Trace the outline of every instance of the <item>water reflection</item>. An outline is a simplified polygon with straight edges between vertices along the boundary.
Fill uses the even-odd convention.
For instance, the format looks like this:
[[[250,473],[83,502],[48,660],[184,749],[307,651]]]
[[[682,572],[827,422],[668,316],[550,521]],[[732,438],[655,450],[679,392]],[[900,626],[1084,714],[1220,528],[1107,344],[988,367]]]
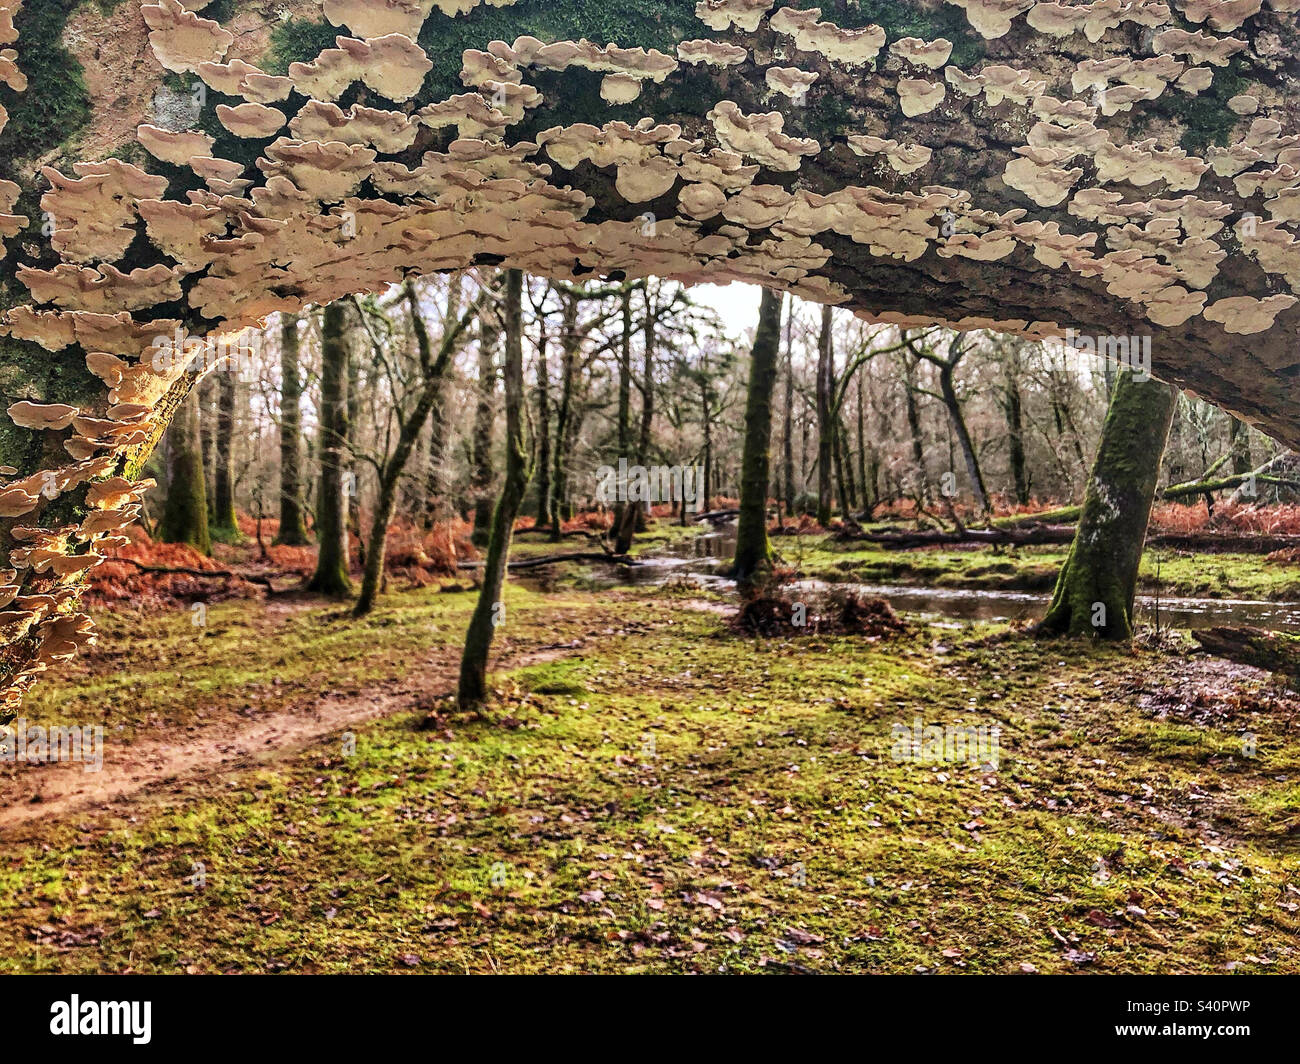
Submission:
[[[1041,592],[936,588],[885,584],[827,584],[820,581],[802,581],[795,585],[817,595],[832,586],[888,599],[896,610],[928,617],[978,621],[1036,621],[1044,615],[1051,595]],[[647,552],[636,566],[602,566],[589,574],[598,586],[631,585],[660,585],[674,579],[688,579],[703,586],[723,587],[731,584],[722,574],[735,549],[735,530],[733,526],[698,535],[691,539]],[[1300,632],[1300,602],[1278,602],[1232,599],[1206,599],[1141,595],[1137,601],[1137,619],[1142,623],[1186,630],[1222,625],[1253,625],[1275,631]]]

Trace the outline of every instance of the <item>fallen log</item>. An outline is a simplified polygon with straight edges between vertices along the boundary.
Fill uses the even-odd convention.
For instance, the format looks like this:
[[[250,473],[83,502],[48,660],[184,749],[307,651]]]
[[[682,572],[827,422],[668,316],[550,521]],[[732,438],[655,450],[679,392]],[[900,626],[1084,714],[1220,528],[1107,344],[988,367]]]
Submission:
[[[1266,670],[1275,674],[1292,690],[1300,690],[1300,637],[1271,632],[1248,626],[1236,627],[1218,626],[1211,628],[1192,632],[1193,638],[1209,653],[1242,664]]]
[[[733,508],[707,512],[695,515],[692,520],[696,523],[707,522],[714,524],[735,519],[739,516],[739,508]]]
[[[992,545],[1069,545],[1075,536],[1074,525],[1054,524],[1027,524],[979,529],[941,530],[911,530],[868,532],[845,530],[835,536],[840,541],[871,543],[896,551],[934,546],[979,544]],[[1201,531],[1197,532],[1151,533],[1147,539],[1147,546],[1203,553],[1219,553],[1232,552],[1266,554],[1282,550],[1300,549],[1300,535],[1276,535],[1235,532]]]
[[[1021,545],[1068,544],[1074,537],[1074,527],[1066,525],[1040,525],[1026,528],[998,528],[947,530],[936,529],[892,532],[861,532],[845,531],[838,534],[836,539],[852,542],[866,542],[892,549],[902,550],[933,546],[974,544],[995,545]]]
[[[1221,531],[1206,531],[1153,533],[1147,538],[1148,545],[1202,553],[1218,553],[1233,552],[1266,554],[1281,550],[1300,549],[1300,535]]]
[[[131,565],[141,572],[159,575],[184,575],[200,578],[235,579],[265,587],[270,594],[280,593],[272,583],[273,576],[299,575],[294,573],[265,575],[241,573],[229,570],[206,570],[187,567],[168,567],[147,565],[134,559],[119,557],[112,557],[105,560],[109,563],[118,563]]]
[[[1018,514],[1005,517],[996,518],[990,523],[996,528],[1009,528],[1032,524],[1065,524],[1077,521],[1081,510],[1080,506],[1067,506],[1050,510],[1027,514]]]

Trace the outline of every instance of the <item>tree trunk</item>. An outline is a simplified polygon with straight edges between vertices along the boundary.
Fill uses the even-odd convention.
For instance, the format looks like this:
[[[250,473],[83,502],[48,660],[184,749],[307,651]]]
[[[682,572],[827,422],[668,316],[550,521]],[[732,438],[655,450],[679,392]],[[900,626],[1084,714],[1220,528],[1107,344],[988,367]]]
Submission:
[[[853,459],[848,432],[842,417],[837,414],[837,443],[840,453],[839,460],[843,470],[842,479],[843,512],[846,519],[850,518],[857,512],[859,495],[853,463]]]
[[[702,405],[702,432],[703,436],[702,455],[702,483],[696,487],[701,496],[699,500],[700,512],[706,512],[711,509],[710,488],[714,470],[713,423],[707,376],[702,375],[700,381]]]
[[[919,407],[916,401],[916,375],[917,363],[905,354],[901,357],[904,364],[904,385],[905,407],[909,431],[913,464],[918,480],[915,490],[916,496],[924,502],[929,500],[929,487],[928,474],[925,461]]]
[[[769,480],[772,403],[779,358],[782,294],[763,289],[758,324],[754,339],[746,410],[737,537],[732,573],[742,591],[753,587],[770,567],[772,556],[767,529],[767,488]]]
[[[348,370],[348,352],[345,305],[339,300],[326,305],[323,314],[320,431],[321,439],[320,454],[321,472],[319,484],[316,528],[319,550],[317,568],[305,589],[333,597],[346,597],[353,591],[350,577],[346,502],[344,498],[343,477],[347,463],[348,412],[345,392]]]
[[[869,479],[866,454],[867,448],[865,433],[865,391],[864,378],[867,371],[864,366],[857,371],[856,388],[856,438],[857,442],[856,457],[860,486],[862,510],[867,513],[873,509],[876,492],[873,448],[873,467]]]
[[[506,282],[504,383],[506,414],[506,469],[502,490],[493,515],[491,533],[483,571],[483,581],[478,602],[467,631],[458,685],[457,702],[461,709],[481,707],[487,696],[486,667],[495,629],[504,619],[501,595],[515,519],[526,491],[530,474],[523,411],[524,398],[522,356],[522,273],[510,270]]]
[[[471,488],[474,504],[474,526],[471,541],[477,546],[486,546],[489,540],[492,509],[492,487],[494,477],[492,463],[492,432],[496,378],[496,352],[500,334],[497,326],[485,315],[479,322],[478,389],[472,444]]]
[[[286,314],[282,318],[281,345],[280,458],[280,524],[275,543],[291,546],[302,546],[308,543],[301,497],[301,404],[302,382],[299,365],[300,347],[298,316]]]
[[[973,442],[966,424],[953,379],[954,367],[949,366],[940,368],[939,380],[941,392],[948,415],[960,447],[977,506],[981,514],[987,515],[990,511],[990,501]]]
[[[548,517],[552,542],[559,542],[562,537],[563,516],[562,509],[568,501],[568,460],[575,374],[580,342],[577,330],[578,300],[573,296],[566,296],[563,305],[561,333],[561,390],[556,422],[556,441],[550,511]]]
[[[834,357],[832,327],[832,307],[824,306],[822,310],[821,330],[819,335],[816,392],[818,439],[817,467],[818,471],[818,504],[817,521],[823,527],[828,527],[832,518],[833,492],[834,430],[832,421],[834,386]]]
[[[796,504],[796,491],[794,465],[793,435],[794,429],[794,383],[792,329],[795,303],[792,298],[786,316],[784,414],[783,435],[784,493],[786,513],[793,516]]]
[[[368,544],[361,538],[361,505],[360,501],[361,467],[356,455],[352,448],[352,438],[360,423],[361,398],[360,375],[360,358],[350,342],[345,342],[344,349],[347,362],[346,385],[346,414],[342,436],[343,453],[345,457],[344,498],[346,519],[345,548],[351,541],[355,536],[363,565]],[[352,304],[349,314],[354,312],[358,314],[357,324],[360,325],[359,308]]]
[[[218,386],[218,401],[215,446],[214,510],[210,515],[210,526],[218,538],[227,539],[238,537],[238,527],[234,501],[233,455],[234,445],[234,427],[238,385],[238,370],[234,364],[217,366]]]
[[[411,412],[400,417],[397,444],[380,469],[378,494],[372,521],[361,589],[353,613],[359,617],[369,613],[383,584],[388,531],[395,514],[400,484],[407,465],[424,428],[442,393],[442,387],[460,338],[486,298],[483,294],[453,326],[453,321],[458,302],[455,292],[450,296],[441,342],[436,358],[420,306],[414,282],[408,279],[404,287],[418,350],[421,375],[421,388]]]
[[[1230,436],[1230,443],[1232,454],[1232,470],[1235,476],[1245,476],[1252,471],[1252,460],[1248,427],[1240,419],[1230,416],[1231,425]]]
[[[200,433],[199,391],[195,389],[181,405],[173,421],[169,434],[170,462],[167,500],[157,537],[164,542],[188,544],[204,555],[209,554],[211,549]]]
[[[1065,634],[1117,640],[1129,640],[1133,633],[1133,602],[1150,513],[1177,394],[1170,386],[1154,380],[1141,381],[1125,369],[1116,382],[1086,493],[1073,545],[1057,580],[1052,602],[1038,630],[1042,634]]]
[[[626,458],[629,453],[631,434],[630,416],[631,400],[631,340],[633,327],[631,297],[631,289],[622,293],[620,305],[622,326],[618,365],[618,401],[617,426],[618,458]],[[612,526],[617,536],[617,530],[621,529],[626,505],[625,500],[619,499],[614,506]],[[705,492],[707,496],[707,476]]]
[[[1023,432],[1023,405],[1018,376],[1020,368],[1019,348],[1010,343],[1004,355],[1003,406],[1008,433],[1008,460],[1016,498],[1019,505],[1024,506],[1029,503],[1030,492]]]
[[[547,340],[544,327],[537,346],[536,380],[537,384],[537,421],[538,445],[536,462],[538,474],[536,514],[538,530],[544,527],[552,512],[551,445],[550,424],[549,367],[547,353]]]
[[[648,466],[651,456],[652,432],[655,411],[656,393],[654,362],[657,343],[657,318],[651,302],[649,286],[646,287],[647,312],[643,330],[643,401],[638,448],[638,463]],[[645,531],[651,502],[647,500],[645,504],[634,508],[637,517],[635,531]]]
[[[654,352],[656,341],[655,312],[649,286],[645,289],[646,317],[643,330],[644,336],[642,404],[641,418],[635,463],[645,465],[649,459],[654,408]],[[625,556],[631,548],[635,533],[644,528],[647,503],[643,502],[625,507],[617,532],[615,543],[615,553]]]
[[[439,521],[448,517],[446,464],[449,433],[448,387],[445,379],[439,385],[430,416],[430,427],[428,451],[428,466],[425,480],[422,524],[427,532]]]
[[[197,387],[200,416],[200,441],[205,483],[206,502],[209,515],[213,513],[215,506],[215,486],[217,457],[216,432],[218,417],[218,383],[212,374],[208,374]]]
[[[411,447],[403,434],[399,438],[397,451],[386,465],[379,484],[371,524],[360,592],[353,608],[353,616],[364,616],[372,610],[377,596],[383,586],[388,530],[395,516],[399,479],[410,453]],[[390,477],[389,469],[394,470]]]
[[[421,509],[421,523],[426,532],[431,530],[437,522],[449,516],[447,501],[446,465],[449,408],[448,382],[445,376],[439,381],[430,415],[430,428],[428,446],[428,458]],[[455,273],[449,280],[448,309],[448,321],[459,313],[463,289],[463,276]]]

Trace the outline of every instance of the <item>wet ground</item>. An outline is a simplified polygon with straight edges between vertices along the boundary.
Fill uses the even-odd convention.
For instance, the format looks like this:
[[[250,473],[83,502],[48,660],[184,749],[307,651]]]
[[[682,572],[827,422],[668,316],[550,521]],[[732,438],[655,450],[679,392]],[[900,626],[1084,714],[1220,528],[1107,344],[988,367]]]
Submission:
[[[897,611],[929,618],[975,621],[1031,622],[1042,618],[1051,599],[1048,593],[989,589],[959,589],[890,584],[825,583],[808,579],[794,586],[816,593],[831,587],[887,598]],[[685,580],[707,587],[727,588],[732,583],[723,574],[735,548],[735,529],[731,527],[700,534],[693,539],[649,552],[634,566],[594,566],[588,573],[597,586],[650,586]],[[1300,633],[1300,603],[1236,599],[1139,596],[1137,600],[1138,621],[1164,629],[1192,630],[1221,625],[1251,625],[1275,631]]]

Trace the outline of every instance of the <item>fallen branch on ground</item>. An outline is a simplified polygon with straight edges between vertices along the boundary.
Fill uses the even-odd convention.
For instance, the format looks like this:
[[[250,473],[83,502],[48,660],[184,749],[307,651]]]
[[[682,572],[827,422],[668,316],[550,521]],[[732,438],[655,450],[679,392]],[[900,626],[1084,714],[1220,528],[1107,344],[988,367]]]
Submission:
[[[1277,675],[1292,689],[1300,691],[1300,637],[1270,632],[1250,626],[1237,627],[1219,626],[1204,630],[1192,632],[1193,638],[1209,653],[1242,664],[1267,670]]]
[[[184,567],[172,567],[150,566],[133,559],[122,557],[108,558],[109,563],[120,563],[134,566],[141,572],[158,575],[184,575],[202,578],[235,579],[263,586],[272,594],[279,593],[272,583],[273,578],[277,576],[298,576],[293,573],[281,573],[265,575],[239,573],[231,570],[206,570]]]
[[[1034,545],[1068,545],[1074,540],[1075,526],[1062,524],[1042,524],[989,529],[939,530],[914,530],[867,532],[842,531],[836,538],[843,541],[873,543],[894,551],[934,546],[975,544],[1021,546]],[[1240,532],[1197,531],[1187,532],[1152,533],[1146,540],[1146,546],[1209,553],[1236,552],[1265,554],[1281,550],[1300,549],[1300,535],[1275,535]]]
[[[842,531],[836,538],[844,541],[873,543],[892,549],[902,550],[928,546],[971,544],[1006,545],[1034,545],[1068,543],[1074,538],[1074,527],[1066,525],[1040,525],[1029,528],[1005,528],[945,530],[936,529],[890,532],[866,532]]]
[[[730,520],[739,516],[739,508],[731,508],[698,514],[693,516],[692,520],[696,523],[707,522],[714,524]]]

